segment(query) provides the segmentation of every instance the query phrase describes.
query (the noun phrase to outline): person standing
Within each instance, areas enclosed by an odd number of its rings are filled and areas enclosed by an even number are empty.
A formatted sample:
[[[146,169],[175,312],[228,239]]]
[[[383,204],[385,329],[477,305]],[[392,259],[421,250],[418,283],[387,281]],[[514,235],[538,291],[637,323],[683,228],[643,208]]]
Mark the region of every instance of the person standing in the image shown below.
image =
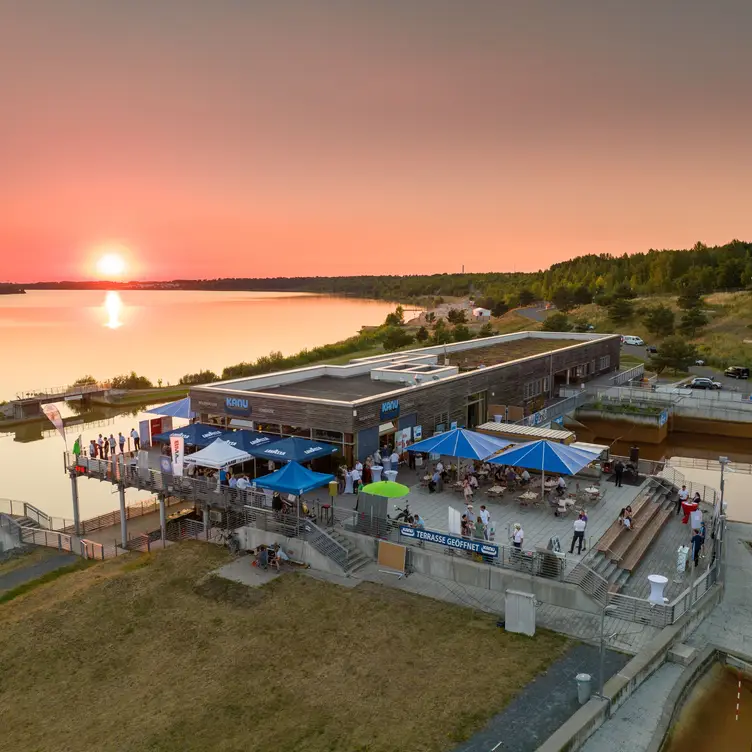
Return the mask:
[[[479,518],[483,521],[484,527],[484,535],[486,540],[489,540],[490,523],[491,519],[490,514],[485,505],[481,505],[479,512]]]
[[[581,555],[583,544],[586,525],[586,521],[580,516],[573,522],[573,536],[570,548],[570,554],[574,554],[574,548],[576,542],[578,545],[578,555]]]
[[[519,556],[519,552],[521,551],[524,540],[524,532],[519,523],[515,523],[512,536],[512,543],[515,550],[513,553]]]
[[[615,487],[622,487],[622,481],[624,470],[624,465],[621,460],[617,460],[617,461],[614,467],[615,481]]]
[[[390,457],[391,469],[397,471],[399,466],[400,456],[395,447]]]
[[[133,439],[134,447],[135,451],[140,451],[140,438],[138,433],[134,427],[130,434],[132,441]]]
[[[126,441],[125,437],[122,432],[119,432],[118,439],[120,450],[121,455],[125,455],[125,449],[124,451]]]
[[[93,438],[90,442],[89,449],[89,453],[91,458],[93,459],[97,457],[97,446],[96,442]]]
[[[485,526],[482,519],[480,515],[478,515],[475,521],[474,530],[474,537],[479,540],[485,540]]]
[[[108,440],[109,444],[110,454],[114,461],[116,451],[116,440],[112,432]]]
[[[99,434],[97,441],[98,451],[98,456],[103,459],[107,459],[104,453],[104,440],[102,434]]]
[[[689,493],[686,488],[686,485],[682,485],[681,489],[678,493],[677,498],[677,505],[676,514],[679,515],[682,510],[682,504],[688,501]]]

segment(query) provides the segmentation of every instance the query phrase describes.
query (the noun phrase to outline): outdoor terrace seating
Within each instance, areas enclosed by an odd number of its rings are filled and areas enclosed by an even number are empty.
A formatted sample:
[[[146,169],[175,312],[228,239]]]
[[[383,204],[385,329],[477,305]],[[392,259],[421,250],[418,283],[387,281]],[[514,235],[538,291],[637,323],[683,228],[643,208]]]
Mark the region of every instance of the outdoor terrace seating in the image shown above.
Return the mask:
[[[632,534],[632,531],[627,531],[617,520],[612,524],[600,539],[596,547],[597,550],[606,553],[610,551],[620,536],[628,534]],[[633,504],[633,515],[635,517],[652,496],[650,489],[646,489]]]
[[[631,572],[639,563],[646,552],[650,545],[657,536],[665,523],[672,513],[672,509],[660,508],[645,527],[636,531],[636,539],[619,564],[620,568]]]

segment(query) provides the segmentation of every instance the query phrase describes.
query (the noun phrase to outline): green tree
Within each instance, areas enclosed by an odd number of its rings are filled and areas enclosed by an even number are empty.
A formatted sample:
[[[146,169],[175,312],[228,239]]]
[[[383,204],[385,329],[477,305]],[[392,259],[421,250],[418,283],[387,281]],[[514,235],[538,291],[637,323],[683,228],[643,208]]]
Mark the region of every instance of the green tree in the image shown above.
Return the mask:
[[[398,326],[392,326],[385,330],[382,342],[384,350],[392,351],[405,346],[413,342],[414,337],[407,332],[402,328]]]
[[[425,326],[421,326],[416,333],[415,337],[417,341],[422,342],[420,343],[427,341],[430,335],[428,331]]]
[[[572,290],[568,287],[558,287],[553,293],[551,297],[551,301],[559,311],[566,313],[576,306],[576,302]]]
[[[445,344],[451,341],[451,333],[446,326],[445,321],[440,318],[435,324],[433,329],[432,342],[434,344]]]
[[[385,320],[385,325],[390,327],[395,326],[400,326],[404,325],[404,310],[402,306],[398,305],[394,312],[388,314]]]
[[[197,373],[187,374],[181,377],[178,383],[181,385],[191,385],[207,383],[219,380],[219,378],[217,374],[210,370],[204,370]]]
[[[96,379],[91,375],[86,375],[77,379],[73,382],[73,386],[79,386],[92,385],[97,383]]]
[[[662,305],[648,307],[642,311],[642,319],[646,328],[650,333],[661,337],[668,336],[674,333],[675,323],[675,317],[674,313],[668,306]]]
[[[492,309],[492,316],[497,317],[503,316],[509,309],[509,307],[504,300],[497,302]]]
[[[432,323],[436,321],[436,314],[434,311],[430,311],[426,313],[426,319],[427,323]]]
[[[574,289],[573,294],[574,301],[578,305],[587,305],[593,302],[593,294],[587,286],[581,285]]]
[[[688,286],[677,299],[677,304],[680,309],[685,310],[690,310],[694,308],[702,308],[704,305],[704,300],[698,287],[692,286]]]
[[[615,288],[612,294],[614,299],[621,299],[630,300],[636,298],[637,296],[631,286],[627,282],[622,282]]]
[[[452,338],[455,342],[459,342],[468,340],[472,338],[472,334],[469,329],[465,324],[457,324],[454,328],[452,332]]]
[[[608,307],[608,318],[616,325],[627,323],[634,317],[634,305],[629,299],[620,298],[613,301]]]
[[[572,331],[572,325],[565,313],[557,312],[548,316],[543,323],[542,329],[545,331],[561,332]]]
[[[653,354],[649,361],[649,368],[659,374],[667,369],[677,372],[685,372],[698,358],[697,348],[680,337],[672,335],[664,340],[658,352]]]
[[[681,333],[690,338],[694,338],[699,330],[708,325],[708,318],[700,308],[696,307],[686,310],[681,319],[678,328]]]
[[[146,377],[140,376],[135,373],[135,371],[131,371],[130,374],[116,376],[112,378],[111,382],[112,388],[117,389],[135,390],[153,388],[153,383]]]
[[[533,303],[536,299],[535,295],[530,289],[526,288],[522,288],[518,294],[519,305],[525,307],[523,306],[528,306]]]
[[[481,327],[478,333],[478,337],[488,337],[492,336],[496,333],[489,321],[488,322]]]
[[[459,324],[466,323],[467,319],[466,317],[466,313],[464,309],[450,309],[447,314],[447,319],[450,323],[455,324]]]

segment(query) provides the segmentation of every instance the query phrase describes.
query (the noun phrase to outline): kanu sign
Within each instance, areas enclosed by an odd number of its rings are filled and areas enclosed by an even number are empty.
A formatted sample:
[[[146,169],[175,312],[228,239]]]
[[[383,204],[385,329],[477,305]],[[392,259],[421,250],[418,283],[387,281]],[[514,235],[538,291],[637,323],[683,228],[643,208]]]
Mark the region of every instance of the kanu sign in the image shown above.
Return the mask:
[[[252,411],[248,398],[226,397],[224,405],[225,412],[235,415],[246,417],[250,416]]]
[[[395,399],[382,402],[380,408],[380,420],[386,420],[391,419],[399,416],[400,409],[399,400]]]

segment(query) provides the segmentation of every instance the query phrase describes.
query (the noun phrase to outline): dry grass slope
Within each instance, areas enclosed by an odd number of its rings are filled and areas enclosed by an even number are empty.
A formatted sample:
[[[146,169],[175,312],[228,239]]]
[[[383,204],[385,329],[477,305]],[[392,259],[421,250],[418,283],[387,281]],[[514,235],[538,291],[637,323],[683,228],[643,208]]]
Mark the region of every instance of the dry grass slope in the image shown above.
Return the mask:
[[[124,558],[100,564],[41,587],[0,608],[0,657],[4,747],[16,751],[82,749],[113,750],[305,750],[311,752],[340,751],[448,750],[479,727],[567,648],[565,639],[542,631],[534,640],[501,632],[490,616],[367,584],[348,590],[297,575],[285,576],[256,591],[215,578],[210,572],[226,560],[224,552],[200,543],[186,543],[140,559]]]

